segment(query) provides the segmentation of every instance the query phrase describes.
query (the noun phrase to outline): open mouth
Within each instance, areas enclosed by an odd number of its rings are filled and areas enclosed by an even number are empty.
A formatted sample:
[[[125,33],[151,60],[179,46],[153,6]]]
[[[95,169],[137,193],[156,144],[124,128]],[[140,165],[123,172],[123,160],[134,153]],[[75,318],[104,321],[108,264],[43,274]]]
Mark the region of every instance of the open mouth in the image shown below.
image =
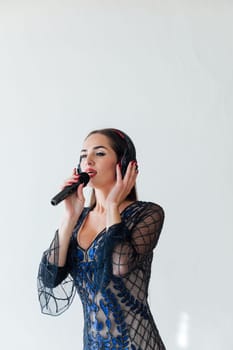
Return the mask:
[[[90,177],[91,178],[95,176],[96,174],[96,172],[94,171],[87,171],[87,172]]]

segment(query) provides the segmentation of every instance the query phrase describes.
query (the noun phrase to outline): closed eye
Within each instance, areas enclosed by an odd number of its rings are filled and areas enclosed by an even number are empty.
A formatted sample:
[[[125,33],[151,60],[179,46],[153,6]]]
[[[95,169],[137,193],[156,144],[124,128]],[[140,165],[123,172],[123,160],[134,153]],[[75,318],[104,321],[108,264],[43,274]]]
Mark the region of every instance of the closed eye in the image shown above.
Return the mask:
[[[81,160],[87,157],[87,156],[88,155],[84,154],[80,156],[80,163],[81,161]]]
[[[96,156],[101,157],[105,156],[107,154],[105,152],[99,151],[100,152],[96,152]],[[88,156],[86,155],[88,154],[82,154],[80,157],[80,161],[81,161]]]
[[[96,155],[102,157],[103,155],[104,157],[106,153],[102,152],[97,152]]]

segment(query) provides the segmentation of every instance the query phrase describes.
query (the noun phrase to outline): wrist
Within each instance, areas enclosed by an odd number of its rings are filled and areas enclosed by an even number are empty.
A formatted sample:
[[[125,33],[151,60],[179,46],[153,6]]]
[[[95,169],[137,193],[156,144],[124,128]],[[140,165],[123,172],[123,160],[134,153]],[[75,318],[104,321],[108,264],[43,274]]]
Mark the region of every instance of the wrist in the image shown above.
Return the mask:
[[[106,226],[107,228],[113,225],[114,224],[121,222],[121,218],[120,214],[119,205],[117,204],[111,203],[111,205],[108,205],[106,209],[107,209],[106,222]]]
[[[119,210],[120,204],[116,203],[107,203],[106,210],[110,212],[118,211],[119,213]]]

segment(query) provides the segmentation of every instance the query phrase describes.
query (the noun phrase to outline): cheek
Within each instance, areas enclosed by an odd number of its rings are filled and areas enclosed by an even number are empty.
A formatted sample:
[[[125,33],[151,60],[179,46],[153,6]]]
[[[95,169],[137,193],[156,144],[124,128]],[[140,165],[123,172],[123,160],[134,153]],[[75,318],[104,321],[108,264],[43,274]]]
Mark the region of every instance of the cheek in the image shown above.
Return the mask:
[[[107,163],[103,170],[104,174],[105,173],[107,172],[111,177],[115,178],[116,176],[116,163],[114,162],[110,162],[107,166]]]

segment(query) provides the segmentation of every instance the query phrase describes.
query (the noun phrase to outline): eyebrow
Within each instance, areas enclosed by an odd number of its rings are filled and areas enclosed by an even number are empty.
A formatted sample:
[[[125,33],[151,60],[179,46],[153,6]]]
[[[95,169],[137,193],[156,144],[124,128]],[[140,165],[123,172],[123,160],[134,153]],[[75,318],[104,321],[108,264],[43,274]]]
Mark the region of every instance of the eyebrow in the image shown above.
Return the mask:
[[[98,146],[93,147],[94,150],[96,150],[100,148],[103,148],[107,150],[108,148],[104,146],[100,145]],[[87,149],[82,149],[81,152],[87,152]]]

